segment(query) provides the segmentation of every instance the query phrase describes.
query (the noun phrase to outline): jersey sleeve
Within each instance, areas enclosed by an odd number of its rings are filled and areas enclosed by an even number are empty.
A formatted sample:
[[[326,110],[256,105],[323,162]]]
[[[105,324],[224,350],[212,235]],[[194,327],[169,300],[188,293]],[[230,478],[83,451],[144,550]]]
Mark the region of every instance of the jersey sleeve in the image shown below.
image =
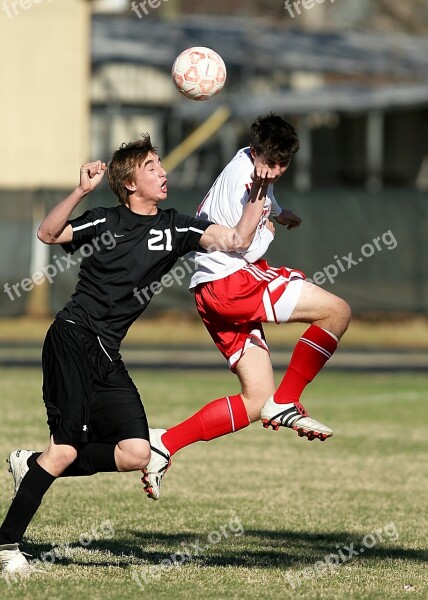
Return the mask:
[[[66,244],[62,244],[62,248],[68,253],[72,254],[78,250],[81,246],[99,236],[102,231],[104,231],[107,218],[107,212],[105,208],[99,207],[87,211],[77,218],[67,221],[72,226],[73,236],[72,241]]]
[[[271,215],[274,217],[276,217],[280,215],[283,209],[282,208],[278,203],[275,197],[272,192],[271,201]]]
[[[178,252],[180,256],[183,256],[191,251],[200,250],[199,242],[206,229],[213,223],[204,219],[191,217],[177,213],[175,223],[175,231],[178,241]]]
[[[244,258],[249,262],[252,263],[264,256],[264,255],[274,238],[274,236],[272,232],[265,227],[258,238],[252,242],[250,246],[245,252],[241,253]]]

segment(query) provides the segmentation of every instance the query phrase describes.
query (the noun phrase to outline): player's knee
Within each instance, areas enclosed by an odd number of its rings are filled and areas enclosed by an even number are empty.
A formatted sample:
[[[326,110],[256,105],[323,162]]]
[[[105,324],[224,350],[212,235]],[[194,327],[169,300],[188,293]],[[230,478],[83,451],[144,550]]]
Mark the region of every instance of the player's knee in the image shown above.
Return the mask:
[[[128,449],[121,458],[121,464],[122,470],[127,471],[134,471],[144,469],[148,465],[150,458],[150,447],[148,443],[142,440],[142,443],[138,443],[134,444],[132,448]]]
[[[56,471],[61,472],[66,469],[69,465],[73,463],[77,456],[77,451],[74,447],[70,446],[61,445],[57,445],[50,448],[46,456],[47,459],[53,470]]]
[[[259,420],[260,418],[261,411],[266,401],[270,394],[269,392],[260,393],[259,391],[250,394],[247,392],[246,394],[242,393],[241,396],[246,409],[248,418],[250,422],[254,422]]]
[[[344,300],[340,298],[336,297],[334,309],[335,317],[337,319],[339,327],[341,331],[340,335],[343,335],[346,331],[348,327],[351,320],[352,314],[351,308],[348,303]]]
[[[122,461],[122,471],[136,471],[144,469],[148,465],[150,458],[150,454],[143,455],[137,455],[131,454],[133,455],[127,455]]]

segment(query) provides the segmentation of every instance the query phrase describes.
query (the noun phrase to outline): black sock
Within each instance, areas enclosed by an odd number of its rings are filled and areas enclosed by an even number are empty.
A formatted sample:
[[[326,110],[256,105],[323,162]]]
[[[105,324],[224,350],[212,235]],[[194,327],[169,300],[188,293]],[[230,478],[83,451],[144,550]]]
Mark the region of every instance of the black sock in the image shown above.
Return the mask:
[[[36,461],[33,461],[27,473],[24,477],[0,529],[0,544],[20,543],[29,524],[40,505],[43,497],[56,478],[43,469]]]
[[[78,454],[76,460],[59,476],[62,477],[89,476],[101,472],[118,472],[114,457],[114,452],[116,444],[100,443],[89,443],[78,450]]]
[[[39,456],[41,456],[42,452],[33,452],[35,453],[31,454],[27,460],[27,464],[29,468],[30,468],[32,464],[36,461]]]

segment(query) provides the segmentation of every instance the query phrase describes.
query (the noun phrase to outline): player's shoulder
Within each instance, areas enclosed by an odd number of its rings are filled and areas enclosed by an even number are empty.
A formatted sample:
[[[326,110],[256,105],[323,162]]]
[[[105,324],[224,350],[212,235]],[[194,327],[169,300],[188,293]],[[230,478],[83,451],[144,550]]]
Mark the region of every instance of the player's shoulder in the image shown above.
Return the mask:
[[[100,223],[118,223],[120,220],[123,207],[121,204],[116,206],[110,207],[99,206],[91,208],[90,211],[93,216],[94,220]]]
[[[170,226],[175,227],[177,232],[184,233],[193,228],[200,226],[200,230],[204,230],[212,223],[209,221],[199,216],[191,216],[180,212],[174,208],[172,208],[159,210],[162,214],[164,222],[165,222]]]
[[[250,147],[244,147],[239,149],[231,160],[229,165],[234,164],[240,163],[244,167],[251,169],[252,167],[252,160],[251,156]]]
[[[252,161],[249,147],[245,147],[240,149],[226,166],[223,171],[223,176],[229,181],[238,184],[243,182],[247,183],[254,168]]]
[[[158,208],[158,216],[159,220],[167,221],[170,222],[175,220],[179,217],[181,213],[178,212],[177,209],[173,208],[162,209]]]
[[[91,212],[94,216],[101,217],[116,213],[119,206],[111,207],[100,206],[97,206],[89,208],[88,212]]]
[[[181,213],[175,208],[169,208],[165,209],[158,209],[158,223],[162,224],[166,227],[170,227],[179,226],[183,223],[187,221],[190,217]]]

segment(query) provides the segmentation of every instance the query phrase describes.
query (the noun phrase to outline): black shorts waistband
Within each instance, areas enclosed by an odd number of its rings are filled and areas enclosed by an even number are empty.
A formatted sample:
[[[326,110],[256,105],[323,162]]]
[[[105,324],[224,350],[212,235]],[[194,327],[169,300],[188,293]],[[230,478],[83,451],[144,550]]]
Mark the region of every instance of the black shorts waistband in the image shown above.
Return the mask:
[[[90,340],[100,346],[103,351],[111,360],[115,360],[116,358],[120,357],[120,353],[118,349],[110,348],[103,342],[101,338],[88,328],[84,325],[79,322],[74,321],[70,319],[65,319],[61,317],[57,317],[52,324],[57,324],[61,326],[65,326],[71,329],[78,330],[81,334],[85,336]]]
[[[61,318],[55,318],[53,324],[63,325],[72,328],[76,329],[88,337],[93,340],[97,340],[97,336],[90,330],[86,327],[80,323],[72,320]]]

